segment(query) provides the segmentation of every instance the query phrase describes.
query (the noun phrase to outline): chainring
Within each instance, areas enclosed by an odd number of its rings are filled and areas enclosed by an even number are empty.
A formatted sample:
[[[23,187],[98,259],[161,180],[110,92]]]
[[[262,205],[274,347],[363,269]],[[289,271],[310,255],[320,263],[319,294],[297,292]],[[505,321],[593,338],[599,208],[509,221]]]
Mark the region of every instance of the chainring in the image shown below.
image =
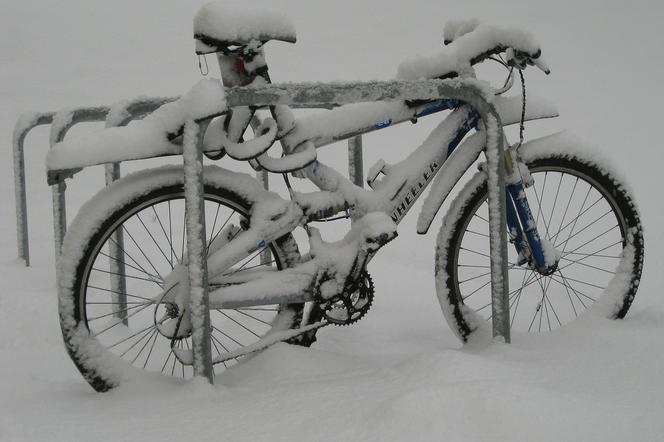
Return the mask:
[[[343,292],[326,299],[321,296],[319,288],[314,291],[314,299],[321,310],[324,318],[330,323],[343,326],[350,325],[362,319],[369,310],[372,304],[374,296],[374,284],[368,272],[365,270],[360,273],[359,278],[346,288]]]

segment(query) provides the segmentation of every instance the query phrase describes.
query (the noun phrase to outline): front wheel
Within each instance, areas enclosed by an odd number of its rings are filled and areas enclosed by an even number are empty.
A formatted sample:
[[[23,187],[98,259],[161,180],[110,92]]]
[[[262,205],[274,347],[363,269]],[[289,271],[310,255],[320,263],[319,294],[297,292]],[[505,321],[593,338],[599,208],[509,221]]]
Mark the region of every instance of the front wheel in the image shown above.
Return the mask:
[[[525,190],[540,236],[551,242],[562,255],[557,270],[549,276],[540,275],[526,264],[518,266],[516,249],[508,243],[508,260],[510,323],[513,331],[536,332],[550,331],[566,324],[592,308],[607,318],[623,318],[631,305],[639,283],[643,261],[643,238],[638,213],[631,197],[613,175],[584,156],[580,158],[563,153],[527,157],[527,164],[536,184]],[[486,178],[483,173],[477,173],[462,190],[446,215],[437,241],[436,276],[437,294],[446,319],[457,335],[464,341],[491,318],[491,299],[489,233]]]

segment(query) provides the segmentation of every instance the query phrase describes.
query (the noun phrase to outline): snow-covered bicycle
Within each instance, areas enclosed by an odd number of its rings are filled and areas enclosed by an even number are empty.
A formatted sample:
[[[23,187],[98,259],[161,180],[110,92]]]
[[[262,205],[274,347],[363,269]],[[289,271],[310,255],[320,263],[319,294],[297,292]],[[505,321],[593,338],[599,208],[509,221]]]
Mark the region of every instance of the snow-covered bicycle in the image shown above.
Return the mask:
[[[367,313],[374,297],[374,286],[366,266],[379,249],[397,236],[397,226],[431,183],[418,220],[418,233],[426,233],[443,203],[464,173],[476,164],[490,136],[504,138],[501,128],[487,128],[475,110],[461,100],[451,99],[355,103],[296,119],[288,106],[270,106],[271,118],[259,119],[256,107],[224,108],[224,89],[214,80],[204,80],[187,94],[127,128],[113,128],[58,144],[49,154],[49,169],[82,166],[91,145],[112,146],[117,151],[140,149],[148,156],[178,153],[196,130],[183,123],[191,118],[206,124],[202,148],[212,160],[225,156],[249,162],[257,169],[282,174],[289,190],[289,200],[267,191],[254,177],[213,166],[203,170],[210,303],[213,361],[220,370],[278,341],[310,346],[318,329],[329,324],[351,325]],[[116,385],[131,367],[176,376],[191,377],[192,357],[185,205],[183,167],[170,166],[136,172],[105,188],[83,206],[67,232],[60,265],[60,317],[65,344],[76,366],[95,389],[102,392]],[[553,330],[591,309],[609,318],[622,318],[630,307],[639,283],[643,259],[643,239],[637,210],[627,188],[610,166],[569,135],[558,134],[524,143],[520,141],[506,149],[509,298],[512,328],[527,331]],[[484,91],[497,109],[502,126],[558,115],[548,104],[520,96],[502,97],[514,84],[514,75],[532,64],[547,72],[538,43],[529,33],[466,21],[446,24],[444,48],[436,55],[403,62],[398,70],[400,79],[447,79],[449,84],[471,84]],[[454,332],[464,341],[481,329],[491,313],[488,192],[486,169],[481,163],[478,172],[465,183],[444,217],[437,241],[435,267],[437,294],[444,314]],[[271,40],[295,42],[294,27],[282,15],[232,13],[213,3],[203,8],[194,23],[198,54],[216,53],[225,87],[270,84],[262,45]],[[451,111],[419,147],[395,165],[381,161],[368,171],[366,190],[316,159],[316,149],[330,143],[445,111]],[[504,86],[496,90],[475,79],[474,65],[492,58],[510,71]],[[352,218],[350,231],[339,241],[325,242],[313,222]],[[293,189],[289,174],[313,182],[321,191],[300,194]],[[302,226],[309,237],[309,252],[302,256],[291,232]],[[279,158],[267,153],[277,140],[284,151]],[[256,129],[253,140],[243,139],[250,124]]]

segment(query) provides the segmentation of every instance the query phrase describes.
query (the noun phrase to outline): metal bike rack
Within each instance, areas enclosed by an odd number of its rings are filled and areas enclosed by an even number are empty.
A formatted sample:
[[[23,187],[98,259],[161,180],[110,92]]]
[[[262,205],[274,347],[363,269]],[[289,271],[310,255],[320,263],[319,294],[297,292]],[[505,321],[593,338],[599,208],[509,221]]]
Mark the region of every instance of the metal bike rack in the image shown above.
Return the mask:
[[[436,80],[359,83],[317,84],[271,84],[259,87],[235,87],[226,89],[227,107],[288,105],[294,108],[329,108],[346,104],[370,101],[456,99],[467,103],[477,111],[486,125],[490,121],[500,129],[500,117],[481,89],[471,84],[452,84]],[[50,146],[63,140],[71,127],[82,122],[105,121],[107,127],[127,125],[132,120],[141,118],[175,98],[147,98],[122,102],[109,107],[97,107],[24,115],[16,124],[13,139],[18,257],[30,266],[28,224],[25,178],[24,141],[30,130],[40,125],[52,124]],[[204,248],[194,246],[205,238],[204,201],[202,190],[202,174],[198,173],[198,179],[185,178],[185,202],[187,210],[194,215],[187,217],[187,235],[192,293],[190,308],[197,318],[192,318],[193,325],[194,373],[212,382],[212,375],[207,284]],[[501,258],[491,260],[491,278],[494,337],[510,342],[507,266],[507,245],[505,225],[505,202],[503,137],[500,130],[493,134],[487,129],[487,155],[489,188],[495,188],[496,192],[489,192],[490,247],[492,256]],[[202,138],[208,124],[191,121],[186,123],[186,131],[190,137],[183,144],[184,170],[203,171]],[[65,203],[66,185],[62,176],[52,181],[56,266],[67,225]],[[358,185],[363,184],[362,139],[358,136],[348,139],[349,178]],[[124,269],[119,263],[111,272],[116,274],[112,283],[120,294],[124,291]],[[105,164],[106,185],[120,177],[120,163]],[[118,247],[110,251],[113,257],[119,258],[123,239],[120,233],[115,239]],[[258,172],[257,177],[268,189],[268,181],[265,172]]]

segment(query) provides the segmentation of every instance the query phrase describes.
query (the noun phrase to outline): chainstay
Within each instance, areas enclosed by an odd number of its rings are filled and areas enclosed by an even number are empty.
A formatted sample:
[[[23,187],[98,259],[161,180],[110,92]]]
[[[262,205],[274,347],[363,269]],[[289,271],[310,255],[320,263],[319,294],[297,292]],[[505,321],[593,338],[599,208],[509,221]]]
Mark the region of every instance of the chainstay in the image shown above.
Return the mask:
[[[325,320],[324,320],[296,329],[292,329],[273,333],[261,339],[255,343],[218,356],[211,361],[214,364],[222,363],[232,359],[236,359],[243,356],[263,350],[277,343],[285,341],[314,330],[330,325],[331,323]]]

